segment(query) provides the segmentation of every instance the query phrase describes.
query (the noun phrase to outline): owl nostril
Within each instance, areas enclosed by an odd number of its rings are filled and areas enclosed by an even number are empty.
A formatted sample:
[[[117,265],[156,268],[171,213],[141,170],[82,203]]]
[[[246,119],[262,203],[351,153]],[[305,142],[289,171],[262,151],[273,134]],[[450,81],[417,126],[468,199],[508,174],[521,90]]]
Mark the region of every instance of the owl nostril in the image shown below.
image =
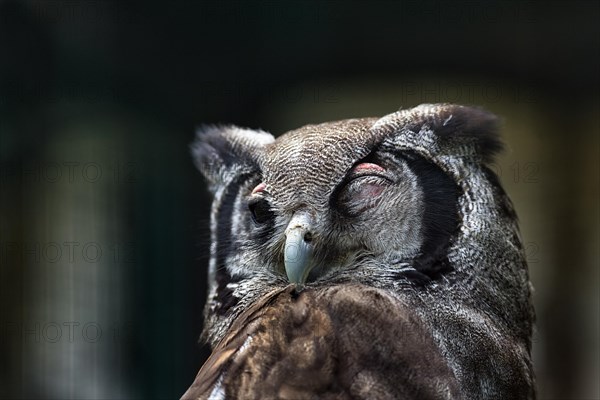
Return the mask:
[[[306,232],[303,238],[305,242],[307,242],[308,243],[312,241],[312,234],[310,232]]]

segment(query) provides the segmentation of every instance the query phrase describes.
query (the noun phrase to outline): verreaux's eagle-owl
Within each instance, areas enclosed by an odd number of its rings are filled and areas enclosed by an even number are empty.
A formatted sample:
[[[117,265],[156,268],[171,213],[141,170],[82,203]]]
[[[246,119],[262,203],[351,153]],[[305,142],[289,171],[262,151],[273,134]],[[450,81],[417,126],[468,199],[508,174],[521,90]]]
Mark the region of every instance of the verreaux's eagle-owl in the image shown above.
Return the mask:
[[[489,165],[501,146],[497,132],[497,117],[480,109],[449,104],[423,105],[377,118],[352,119],[302,127],[276,138],[265,132],[228,126],[202,128],[192,148],[195,159],[214,196],[211,218],[210,283],[203,337],[214,349],[183,399],[531,399],[535,397],[530,351],[533,314],[527,267],[513,207]]]

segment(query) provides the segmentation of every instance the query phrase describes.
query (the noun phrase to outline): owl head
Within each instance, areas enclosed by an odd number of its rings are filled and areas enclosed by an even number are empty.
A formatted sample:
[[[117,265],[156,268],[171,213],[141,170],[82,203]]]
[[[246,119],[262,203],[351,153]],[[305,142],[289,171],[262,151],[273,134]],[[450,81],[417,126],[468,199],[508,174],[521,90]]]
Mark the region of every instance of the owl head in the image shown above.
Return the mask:
[[[481,109],[447,104],[427,104],[378,118],[352,119],[302,127],[275,138],[269,133],[230,126],[211,126],[200,129],[192,149],[196,164],[207,180],[213,196],[209,277],[210,289],[205,314],[206,319],[204,336],[212,344],[216,343],[243,309],[270,291],[293,284],[300,290],[350,282],[386,289],[416,306],[430,323],[433,330],[443,330],[448,318],[456,320],[457,310],[474,309],[500,323],[498,329],[508,329],[523,341],[527,352],[531,327],[528,277],[514,212],[495,175],[487,166],[501,146],[497,133],[497,117]]]

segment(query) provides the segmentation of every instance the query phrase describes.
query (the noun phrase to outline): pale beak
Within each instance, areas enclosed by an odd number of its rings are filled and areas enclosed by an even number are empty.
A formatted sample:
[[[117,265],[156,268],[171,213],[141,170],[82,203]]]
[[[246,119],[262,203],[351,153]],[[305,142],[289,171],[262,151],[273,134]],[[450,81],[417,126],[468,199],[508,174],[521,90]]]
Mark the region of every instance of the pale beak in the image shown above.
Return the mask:
[[[286,238],[284,253],[284,260],[286,273],[290,282],[302,285],[306,282],[308,276],[312,268],[312,261],[313,245],[311,244],[312,236],[312,220],[307,213],[300,213],[292,218],[285,232]]]

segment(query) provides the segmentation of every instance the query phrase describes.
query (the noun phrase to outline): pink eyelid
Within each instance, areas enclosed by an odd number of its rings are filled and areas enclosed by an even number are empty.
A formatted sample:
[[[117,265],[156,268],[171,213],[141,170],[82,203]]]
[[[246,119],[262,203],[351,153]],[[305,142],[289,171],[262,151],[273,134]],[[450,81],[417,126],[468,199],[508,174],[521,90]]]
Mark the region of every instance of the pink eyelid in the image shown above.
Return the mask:
[[[264,191],[266,187],[266,184],[263,182],[262,182],[256,186],[252,191],[252,194],[256,194]]]
[[[361,163],[357,165],[353,168],[353,172],[369,171],[385,172],[385,169],[378,165],[373,163]]]

